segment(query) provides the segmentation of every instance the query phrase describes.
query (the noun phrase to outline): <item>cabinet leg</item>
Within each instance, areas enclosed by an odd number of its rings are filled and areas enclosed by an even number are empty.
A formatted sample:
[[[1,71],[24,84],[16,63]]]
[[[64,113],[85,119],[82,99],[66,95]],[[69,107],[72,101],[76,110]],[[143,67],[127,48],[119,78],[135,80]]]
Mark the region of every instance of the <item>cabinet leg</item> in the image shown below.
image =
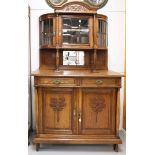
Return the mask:
[[[114,151],[117,152],[118,152],[118,144],[114,144],[113,147]]]
[[[39,151],[40,145],[41,144],[36,144],[36,151]]]

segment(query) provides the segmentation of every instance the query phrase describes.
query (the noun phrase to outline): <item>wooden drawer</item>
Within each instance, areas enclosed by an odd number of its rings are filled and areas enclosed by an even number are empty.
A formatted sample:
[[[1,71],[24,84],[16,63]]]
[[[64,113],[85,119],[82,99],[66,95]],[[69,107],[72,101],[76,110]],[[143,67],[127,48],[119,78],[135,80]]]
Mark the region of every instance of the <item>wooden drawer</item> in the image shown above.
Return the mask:
[[[85,78],[81,80],[81,86],[84,87],[121,87],[121,80],[118,78]]]
[[[35,81],[35,85],[44,85],[56,87],[61,86],[65,86],[63,87],[67,86],[66,87],[72,86],[70,87],[76,86],[76,79],[74,78],[55,78],[45,77],[41,77],[39,78]]]

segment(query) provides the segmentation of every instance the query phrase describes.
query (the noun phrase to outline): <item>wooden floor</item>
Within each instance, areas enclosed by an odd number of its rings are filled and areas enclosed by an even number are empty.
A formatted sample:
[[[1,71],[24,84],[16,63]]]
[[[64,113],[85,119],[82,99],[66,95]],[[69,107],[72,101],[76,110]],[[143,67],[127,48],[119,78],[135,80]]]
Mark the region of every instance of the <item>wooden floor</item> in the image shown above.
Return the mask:
[[[124,132],[120,132],[120,136],[123,142],[123,144],[120,144],[119,147],[119,152],[114,152],[113,150],[113,146],[111,145],[41,145],[41,149],[37,153],[35,150],[35,146],[31,144],[28,148],[28,155],[126,155],[126,139],[124,134],[122,133]]]

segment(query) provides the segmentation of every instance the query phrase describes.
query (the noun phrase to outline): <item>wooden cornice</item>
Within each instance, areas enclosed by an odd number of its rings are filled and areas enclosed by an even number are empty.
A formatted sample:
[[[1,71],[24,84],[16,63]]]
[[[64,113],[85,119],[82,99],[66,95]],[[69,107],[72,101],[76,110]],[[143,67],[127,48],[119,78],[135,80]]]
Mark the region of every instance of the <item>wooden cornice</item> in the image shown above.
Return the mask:
[[[87,3],[76,1],[73,1],[65,3],[60,6],[56,6],[55,8],[55,12],[58,13],[65,13],[63,12],[68,13],[89,13],[87,14],[93,13],[93,14],[97,12],[97,8],[93,8],[86,4]]]

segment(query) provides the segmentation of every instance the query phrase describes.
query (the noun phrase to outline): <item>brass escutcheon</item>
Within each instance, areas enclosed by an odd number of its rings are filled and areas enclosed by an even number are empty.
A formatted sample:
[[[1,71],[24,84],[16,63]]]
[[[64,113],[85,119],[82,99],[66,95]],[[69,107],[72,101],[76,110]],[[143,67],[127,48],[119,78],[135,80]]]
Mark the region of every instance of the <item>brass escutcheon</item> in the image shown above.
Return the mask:
[[[96,84],[99,85],[103,83],[103,80],[96,80]]]
[[[55,80],[53,80],[52,83],[58,85],[62,82],[61,81],[57,79]]]

